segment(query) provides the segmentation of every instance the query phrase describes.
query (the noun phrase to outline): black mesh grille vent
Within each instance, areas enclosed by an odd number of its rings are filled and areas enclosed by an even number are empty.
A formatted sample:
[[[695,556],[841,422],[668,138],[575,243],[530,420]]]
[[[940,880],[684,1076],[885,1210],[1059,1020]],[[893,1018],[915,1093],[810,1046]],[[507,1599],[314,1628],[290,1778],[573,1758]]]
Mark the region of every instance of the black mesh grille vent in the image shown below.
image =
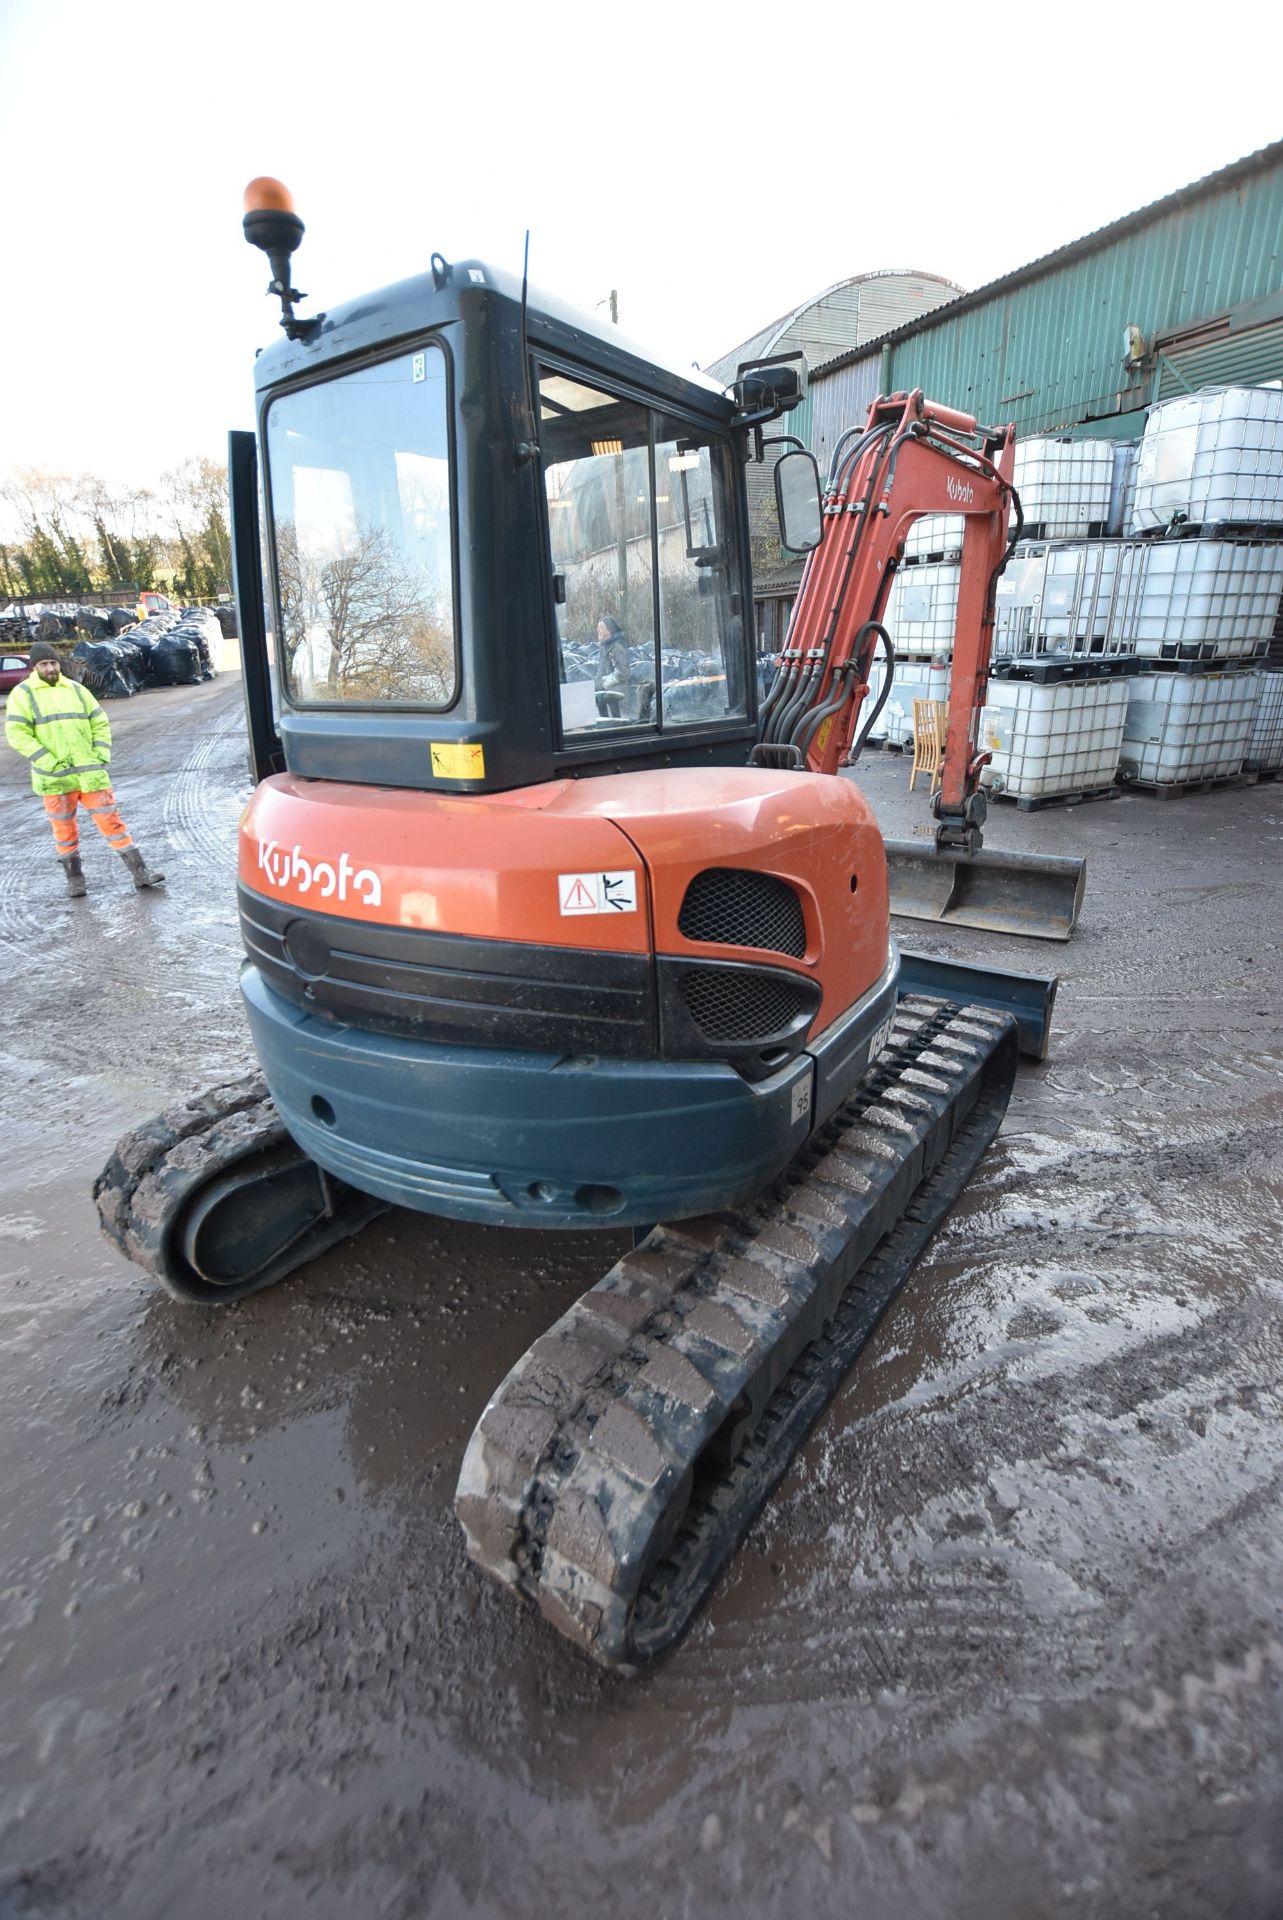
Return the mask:
[[[813,997],[804,984],[783,973],[769,975],[712,967],[687,969],[681,976],[680,988],[689,1013],[704,1037],[711,1041],[764,1041],[786,1029],[798,1014],[810,1008]]]
[[[677,925],[686,939],[773,951],[801,959],[806,950],[806,935],[801,900],[791,887],[775,877],[746,869],[708,869],[695,876],[687,890]]]

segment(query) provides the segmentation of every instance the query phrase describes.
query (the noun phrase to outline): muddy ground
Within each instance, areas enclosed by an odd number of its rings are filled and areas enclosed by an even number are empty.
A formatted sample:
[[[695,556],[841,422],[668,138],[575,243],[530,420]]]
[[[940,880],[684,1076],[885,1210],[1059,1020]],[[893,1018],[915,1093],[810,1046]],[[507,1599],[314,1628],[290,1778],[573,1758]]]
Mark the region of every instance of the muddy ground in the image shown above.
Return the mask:
[[[1061,951],[961,934],[918,944],[1062,973],[1053,1060],[1024,1073],[1000,1141],[686,1642],[648,1679],[604,1678],[465,1562],[450,1500],[464,1442],[494,1382],[621,1248],[620,1238],[509,1236],[397,1213],[276,1290],[221,1312],[175,1306],[99,1240],[88,1190],[117,1133],[178,1093],[241,1063],[246,1043],[236,993],[232,841],[245,783],[238,682],[116,703],[118,795],[141,844],[170,874],[165,896],[135,896],[106,848],[88,847],[89,899],[68,903],[21,765],[0,757],[0,946],[4,1000],[0,1101],[0,1914],[68,1920],[595,1913],[617,1905],[664,1916],[1270,1916],[1283,1912],[1280,1818],[1283,1106],[1279,915],[1283,785],[994,818],[991,844],[1088,852],[1090,889],[1078,939]],[[926,830],[900,757],[871,756],[864,781],[889,831]]]

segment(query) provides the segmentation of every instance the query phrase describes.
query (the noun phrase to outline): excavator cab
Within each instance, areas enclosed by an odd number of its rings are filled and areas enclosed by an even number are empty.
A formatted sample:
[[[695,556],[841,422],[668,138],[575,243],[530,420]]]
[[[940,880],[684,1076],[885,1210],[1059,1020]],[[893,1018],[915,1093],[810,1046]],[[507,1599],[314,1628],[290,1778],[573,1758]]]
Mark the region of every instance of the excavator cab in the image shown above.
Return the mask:
[[[458,794],[509,790],[554,778],[645,767],[744,765],[755,734],[756,707],[740,430],[733,401],[701,377],[654,365],[607,327],[596,329],[478,261],[455,263],[326,315],[320,328],[263,352],[256,365],[270,584],[274,603],[281,700],[271,713],[263,648],[246,665],[259,778],[282,766],[301,777]],[[241,535],[253,524],[253,446],[233,437],[234,516]],[[253,597],[254,555],[237,584]]]

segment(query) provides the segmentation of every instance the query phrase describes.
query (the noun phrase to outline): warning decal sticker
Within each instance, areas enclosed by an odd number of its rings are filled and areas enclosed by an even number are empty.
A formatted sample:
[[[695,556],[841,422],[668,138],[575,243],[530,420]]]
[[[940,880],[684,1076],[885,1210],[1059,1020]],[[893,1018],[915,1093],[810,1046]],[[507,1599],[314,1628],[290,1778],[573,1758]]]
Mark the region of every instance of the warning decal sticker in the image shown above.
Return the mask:
[[[562,915],[597,914],[637,911],[636,874],[630,871],[563,874],[558,876],[559,911]]]

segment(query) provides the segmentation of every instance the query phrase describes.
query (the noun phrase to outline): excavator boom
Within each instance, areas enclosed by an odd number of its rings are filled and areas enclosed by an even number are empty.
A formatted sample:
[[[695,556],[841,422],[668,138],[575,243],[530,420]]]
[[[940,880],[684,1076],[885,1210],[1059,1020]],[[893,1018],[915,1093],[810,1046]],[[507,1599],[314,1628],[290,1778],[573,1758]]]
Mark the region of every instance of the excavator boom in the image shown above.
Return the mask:
[[[1019,504],[1013,488],[1014,428],[987,429],[965,414],[927,402],[920,390],[874,401],[860,436],[847,435],[834,451],[823,506],[823,538],[807,562],[785,653],[763,715],[755,762],[835,773],[855,763],[894,680],[894,637],[883,623],[890,590],[912,522],[928,513],[960,515],[964,526],[946,739],[934,809],[937,826],[933,853],[914,842],[887,842],[892,909],[896,914],[1042,938],[1069,939],[1081,904],[1086,864],[1078,859],[982,851],[987,802],[980,775],[991,756],[978,745],[991,657],[996,582],[1020,530]],[[861,732],[860,722],[879,645],[887,668],[882,699]]]

